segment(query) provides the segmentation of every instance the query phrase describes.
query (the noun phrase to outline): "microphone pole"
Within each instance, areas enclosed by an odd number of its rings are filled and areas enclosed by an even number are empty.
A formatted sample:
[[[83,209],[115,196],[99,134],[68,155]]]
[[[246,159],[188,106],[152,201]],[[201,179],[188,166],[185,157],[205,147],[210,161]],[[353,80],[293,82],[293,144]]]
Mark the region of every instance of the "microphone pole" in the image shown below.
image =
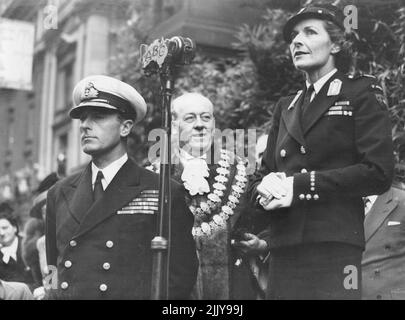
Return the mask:
[[[160,165],[159,194],[159,212],[157,224],[157,235],[152,239],[151,247],[154,252],[152,270],[152,285],[151,300],[168,300],[169,291],[168,284],[169,270],[169,253],[168,240],[170,237],[171,205],[171,186],[170,182],[171,178],[171,113],[170,109],[172,96],[174,87],[174,79],[171,68],[167,64],[160,74],[162,88],[161,93],[161,102],[162,128],[164,132],[162,147],[160,156],[161,160]],[[166,224],[168,239],[164,237]],[[165,224],[165,217],[167,220]]]
[[[151,247],[153,254],[151,293],[151,300],[167,300],[169,296],[170,241],[171,237],[171,124],[171,100],[174,88],[175,71],[180,67],[191,63],[195,53],[195,45],[191,39],[177,36],[168,39],[157,39],[150,45],[141,45],[142,68],[147,76],[158,73],[160,75],[161,87],[161,103],[162,127],[164,134],[161,142],[160,159],[159,202],[159,208],[156,223],[156,234],[151,243]]]

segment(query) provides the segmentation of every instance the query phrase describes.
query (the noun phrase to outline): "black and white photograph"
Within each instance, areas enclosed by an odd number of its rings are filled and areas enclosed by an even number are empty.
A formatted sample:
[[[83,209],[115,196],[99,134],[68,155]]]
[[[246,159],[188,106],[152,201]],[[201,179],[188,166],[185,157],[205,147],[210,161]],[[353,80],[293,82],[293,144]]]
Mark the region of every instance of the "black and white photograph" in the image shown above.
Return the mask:
[[[271,301],[405,300],[405,0],[0,0],[0,300],[126,300],[159,301],[144,308],[165,319],[205,317],[249,318],[252,310]]]

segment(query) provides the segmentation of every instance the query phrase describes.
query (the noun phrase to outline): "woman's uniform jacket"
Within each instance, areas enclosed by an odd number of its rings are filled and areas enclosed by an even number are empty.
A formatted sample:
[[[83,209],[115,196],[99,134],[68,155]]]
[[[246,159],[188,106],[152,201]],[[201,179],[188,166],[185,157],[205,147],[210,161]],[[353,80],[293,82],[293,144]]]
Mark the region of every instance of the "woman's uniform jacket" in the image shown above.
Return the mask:
[[[271,172],[285,172],[287,176],[294,176],[293,197],[291,207],[267,212],[263,210],[263,214],[270,215],[266,240],[271,249],[306,243],[323,242],[339,242],[364,247],[364,211],[363,196],[382,193],[389,189],[393,176],[394,163],[390,121],[381,88],[377,85],[374,77],[368,76],[348,77],[337,71],[324,85],[309,105],[305,113],[301,115],[302,91],[295,95],[280,99],[275,108],[267,145],[261,168],[251,181],[249,193],[252,202],[257,202],[257,186],[265,175]]]

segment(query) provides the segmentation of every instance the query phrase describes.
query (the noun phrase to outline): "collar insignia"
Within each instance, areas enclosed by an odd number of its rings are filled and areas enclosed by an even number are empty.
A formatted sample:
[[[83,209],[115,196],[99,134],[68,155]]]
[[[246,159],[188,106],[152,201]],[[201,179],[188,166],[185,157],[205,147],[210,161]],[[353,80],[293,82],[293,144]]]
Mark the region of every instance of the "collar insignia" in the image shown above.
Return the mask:
[[[338,79],[335,79],[330,83],[329,88],[327,94],[327,96],[335,96],[340,94],[342,83],[342,81]]]

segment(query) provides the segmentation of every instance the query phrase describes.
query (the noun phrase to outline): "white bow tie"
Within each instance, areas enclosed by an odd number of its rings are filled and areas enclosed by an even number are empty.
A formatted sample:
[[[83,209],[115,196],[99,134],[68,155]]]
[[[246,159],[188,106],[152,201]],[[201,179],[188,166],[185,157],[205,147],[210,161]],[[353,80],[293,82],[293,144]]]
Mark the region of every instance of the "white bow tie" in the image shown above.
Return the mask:
[[[208,193],[210,190],[208,182],[206,179],[209,175],[209,169],[206,162],[206,156],[205,154],[197,158],[194,157],[188,154],[183,154],[181,158],[184,169],[181,178],[184,183],[185,188],[189,191],[192,196],[199,194],[203,195],[204,193]]]

